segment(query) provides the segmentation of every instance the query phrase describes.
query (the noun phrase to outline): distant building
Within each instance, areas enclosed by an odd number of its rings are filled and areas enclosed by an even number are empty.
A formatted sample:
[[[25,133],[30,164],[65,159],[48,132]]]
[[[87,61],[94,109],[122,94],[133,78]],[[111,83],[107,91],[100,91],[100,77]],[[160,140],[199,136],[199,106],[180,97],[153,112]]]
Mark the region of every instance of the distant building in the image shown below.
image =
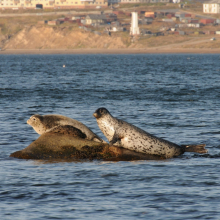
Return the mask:
[[[123,3],[127,3],[125,4],[132,3],[157,3],[161,2],[162,3],[168,3],[171,1],[169,0],[120,0],[122,4]]]
[[[108,0],[109,5],[110,4],[114,4],[119,3],[122,1],[120,0]]]
[[[151,17],[147,17],[145,18],[139,19],[139,23],[144,24],[151,24],[153,22],[153,18]]]
[[[173,0],[0,0],[0,9],[33,9],[37,8],[41,9],[48,8],[54,9],[54,8],[58,9],[62,9],[83,8],[103,8],[108,7],[108,4],[113,4],[124,3],[128,4],[129,3],[160,3],[158,2],[164,3],[168,3]],[[175,0],[178,1],[180,0]]]
[[[130,35],[134,36],[135,35],[139,35],[140,33],[138,25],[138,12],[132,12],[131,24],[130,31]]]
[[[121,26],[111,26],[105,29],[110,32],[119,32],[126,31],[126,28],[125,28]]]
[[[157,13],[154,12],[145,12],[145,17],[148,17],[155,18],[155,14]]]
[[[198,23],[194,23],[196,24],[191,23],[189,24],[176,24],[176,27],[183,28],[189,27],[192,28],[199,28],[202,26]]]
[[[208,3],[203,3],[203,12],[206,13],[212,14],[216,14],[220,13],[220,1],[211,1]]]
[[[85,21],[86,19],[86,24],[88,25],[97,23],[102,24],[107,22],[107,18],[105,14],[90,14],[86,16]]]
[[[110,22],[117,21],[117,15],[113,13],[107,13],[109,14],[105,14],[106,18],[107,18],[107,22]]]
[[[216,21],[216,19],[200,19],[200,23],[205,25],[208,24],[214,24]]]
[[[95,8],[98,6],[103,7],[103,8],[108,6],[108,1],[106,0],[9,0],[0,0],[0,9],[20,9],[18,8],[27,9],[25,8],[29,9],[42,8],[42,9],[46,8],[50,8],[54,9],[55,8],[62,9],[81,8]]]

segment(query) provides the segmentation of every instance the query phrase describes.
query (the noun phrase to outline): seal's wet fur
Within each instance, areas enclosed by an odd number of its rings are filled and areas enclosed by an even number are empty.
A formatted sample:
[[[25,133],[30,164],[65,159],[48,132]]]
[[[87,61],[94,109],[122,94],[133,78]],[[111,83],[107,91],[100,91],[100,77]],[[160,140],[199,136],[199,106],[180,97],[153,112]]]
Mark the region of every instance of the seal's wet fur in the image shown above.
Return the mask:
[[[111,115],[109,111],[105,108],[98,108],[93,115],[97,121],[99,127],[110,143],[110,144],[121,147],[138,152],[143,153],[161,156],[165,158],[170,158],[178,156],[189,150],[188,148],[181,146],[150,134],[139,128],[122,120],[116,118]],[[194,147],[194,153],[196,150]]]
[[[103,142],[103,140],[94,133],[86,126],[82,123],[74,119],[61,115],[41,115],[37,114],[31,116],[29,120],[28,118],[27,124],[31,125],[36,132],[40,135],[50,131],[59,126],[61,126],[68,125],[78,129],[83,133],[85,134],[87,140],[93,140],[99,142]]]

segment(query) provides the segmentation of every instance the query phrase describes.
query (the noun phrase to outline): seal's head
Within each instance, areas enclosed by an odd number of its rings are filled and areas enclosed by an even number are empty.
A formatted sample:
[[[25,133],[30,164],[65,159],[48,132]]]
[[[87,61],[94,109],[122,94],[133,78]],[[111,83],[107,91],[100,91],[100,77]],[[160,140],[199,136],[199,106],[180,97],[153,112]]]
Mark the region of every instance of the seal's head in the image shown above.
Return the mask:
[[[42,134],[46,132],[46,129],[43,123],[43,116],[37,114],[32,116],[27,120],[27,124],[31,125],[36,132],[41,135]]]
[[[108,110],[105,108],[99,108],[94,112],[93,116],[97,119],[98,119],[105,116],[110,114]]]
[[[96,119],[98,125],[100,129],[106,137],[110,143],[114,135],[115,131],[115,125],[117,125],[117,123],[109,112],[106,108],[98,108],[94,113],[93,115]]]

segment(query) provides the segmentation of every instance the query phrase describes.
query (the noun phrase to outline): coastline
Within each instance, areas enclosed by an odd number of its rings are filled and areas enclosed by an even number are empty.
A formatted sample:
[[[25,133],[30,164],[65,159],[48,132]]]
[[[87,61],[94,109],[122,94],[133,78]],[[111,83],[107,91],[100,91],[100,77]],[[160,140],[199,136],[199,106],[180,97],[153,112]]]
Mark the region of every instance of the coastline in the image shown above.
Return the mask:
[[[0,51],[0,55],[11,55],[34,54],[64,54],[220,54],[220,48],[214,49],[197,49],[193,48],[189,49],[189,48],[185,49],[181,48],[172,48],[168,49],[156,47],[156,48],[133,49],[122,49],[124,48],[118,49],[9,49]]]

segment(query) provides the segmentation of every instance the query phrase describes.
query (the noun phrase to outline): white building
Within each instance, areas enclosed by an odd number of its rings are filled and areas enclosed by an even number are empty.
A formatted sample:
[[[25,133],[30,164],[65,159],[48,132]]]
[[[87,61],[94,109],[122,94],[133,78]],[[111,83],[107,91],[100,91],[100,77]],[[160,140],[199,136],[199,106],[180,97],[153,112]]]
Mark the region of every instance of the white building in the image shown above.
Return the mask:
[[[208,3],[203,3],[203,12],[206,13],[212,14],[216,14],[220,13],[220,1],[211,1]]]
[[[139,3],[156,3],[160,2],[164,3],[168,3],[171,1],[169,0],[108,0],[109,5],[110,4],[114,4],[118,3],[127,4],[132,3],[130,4]],[[179,1],[181,0],[176,0]]]
[[[81,9],[90,8],[94,8],[94,9],[98,6],[102,7],[100,8],[104,8],[108,7],[108,1],[106,0],[0,0],[0,9],[33,9],[37,8],[48,9],[52,9],[56,8],[63,9],[68,9],[83,8]]]
[[[139,35],[140,33],[138,25],[138,12],[131,12],[132,15],[131,20],[130,35]]]

